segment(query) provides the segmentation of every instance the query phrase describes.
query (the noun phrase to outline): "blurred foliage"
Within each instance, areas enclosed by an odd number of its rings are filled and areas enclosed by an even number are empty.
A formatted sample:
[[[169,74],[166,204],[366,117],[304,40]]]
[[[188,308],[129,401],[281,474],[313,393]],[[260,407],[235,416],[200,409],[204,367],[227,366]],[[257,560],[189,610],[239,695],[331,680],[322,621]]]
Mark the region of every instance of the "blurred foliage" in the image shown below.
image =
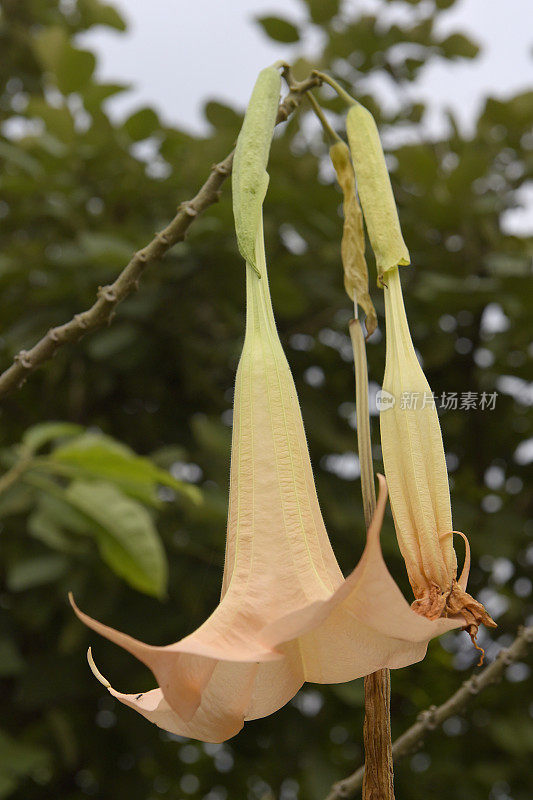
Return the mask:
[[[2,518],[26,513],[28,533],[48,547],[62,554],[46,557],[36,553],[21,561],[18,551],[12,563],[6,557],[7,589],[18,591],[52,582],[70,566],[65,554],[83,556],[86,561],[90,549],[80,537],[89,537],[95,541],[101,556],[110,568],[138,590],[161,597],[166,594],[168,573],[167,558],[148,508],[159,508],[163,505],[157,489],[163,486],[197,504],[201,498],[198,489],[174,478],[148,459],[137,456],[126,446],[100,433],[86,432],[77,424],[48,422],[31,427],[25,432],[21,444],[4,452],[4,461],[11,466],[0,482],[0,514]],[[48,455],[37,452],[50,443],[56,444]]]
[[[195,223],[187,240],[145,276],[141,291],[122,305],[112,326],[60,352],[18,392],[4,399],[0,421],[3,466],[17,478],[0,497],[2,523],[0,797],[24,799],[104,797],[155,798],[322,798],[331,784],[361,763],[362,682],[328,687],[306,686],[286,708],[270,718],[247,724],[240,736],[222,746],[175,740],[113,701],[88,672],[84,651],[92,642],[99,663],[120,691],[149,689],[152,679],[138,663],[80,626],[66,603],[69,590],[91,614],[146,641],[168,644],[194,629],[217,604],[223,559],[233,381],[244,329],[243,268],[234,237],[229,186],[220,203]],[[532,93],[486,101],[472,135],[465,136],[450,114],[447,133],[431,141],[424,130],[424,107],[398,90],[398,108],[386,112],[369,92],[367,76],[384,76],[398,89],[415,79],[429,60],[474,58],[479,48],[460,32],[441,37],[435,22],[455,0],[381,0],[375,14],[355,14],[337,0],[307,0],[308,23],[267,17],[259,21],[265,34],[290,44],[287,59],[312,25],[323,31],[313,65],[329,71],[372,108],[384,135],[403,228],[416,268],[402,273],[413,336],[434,392],[498,392],[495,411],[446,411],[441,416],[451,478],[455,527],[469,534],[474,556],[470,586],[499,621],[497,632],[481,639],[491,658],[527,616],[531,590],[531,489],[525,485],[532,422],[528,412],[533,331],[530,241],[508,233],[509,218],[533,169]],[[205,106],[212,133],[200,138],[163,124],[154,110],[144,107],[121,122],[108,115],[106,102],[127,87],[97,81],[94,55],[79,46],[76,35],[97,24],[125,29],[118,12],[97,0],[0,0],[0,225],[1,363],[6,367],[17,352],[92,303],[97,286],[111,281],[134,250],[144,245],[206,178],[211,165],[233,147],[242,113],[213,101]],[[280,331],[297,383],[324,516],[340,563],[348,571],[362,553],[364,529],[355,455],[353,376],[347,324],[352,310],[342,288],[340,194],[333,181],[318,128],[304,110],[281,127],[273,144],[265,221],[273,298]],[[493,800],[526,800],[533,726],[522,689],[528,666],[511,665],[504,682],[473,701],[466,717],[453,719],[396,769],[397,796]],[[433,643],[425,662],[393,674],[393,730],[398,735],[425,706],[441,702],[459,685],[476,660],[465,634],[457,633]],[[409,594],[390,519],[384,531],[384,550],[391,570]],[[383,335],[378,330],[368,342],[370,378],[377,386],[384,371]],[[342,130],[341,105],[326,88],[321,95],[334,123]],[[388,23],[387,11],[401,4],[403,23]],[[183,482],[201,487],[202,499],[184,490]],[[382,323],[382,296],[372,290]],[[295,72],[305,74],[309,63],[300,58]],[[377,469],[379,465],[378,429],[374,424]]]

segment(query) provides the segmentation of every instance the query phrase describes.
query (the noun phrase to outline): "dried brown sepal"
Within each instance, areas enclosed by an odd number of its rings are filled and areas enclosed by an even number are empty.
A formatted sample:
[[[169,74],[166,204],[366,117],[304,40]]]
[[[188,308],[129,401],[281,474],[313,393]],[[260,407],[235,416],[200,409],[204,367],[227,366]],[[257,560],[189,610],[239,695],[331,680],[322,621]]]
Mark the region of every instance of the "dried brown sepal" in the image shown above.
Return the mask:
[[[344,225],[341,246],[341,254],[344,272],[344,285],[347,293],[352,300],[356,300],[366,315],[365,324],[367,331],[367,337],[371,335],[377,327],[377,318],[374,306],[369,294],[368,283],[368,272],[365,257],[365,243],[362,212],[356,195],[355,184],[355,177],[348,146],[344,142],[338,141],[330,149],[330,157],[336,172],[338,182],[343,192]]]
[[[480,624],[493,628],[498,626],[487,612],[483,605],[476,600],[461,587],[458,582],[454,580],[449,591],[444,592],[434,583],[429,589],[425,589],[421,595],[413,602],[412,607],[415,612],[432,620],[438,619],[442,617],[455,617],[462,616],[466,623],[464,628],[468,633],[474,646],[481,653],[478,667],[483,663],[484,651],[476,642],[476,637]]]

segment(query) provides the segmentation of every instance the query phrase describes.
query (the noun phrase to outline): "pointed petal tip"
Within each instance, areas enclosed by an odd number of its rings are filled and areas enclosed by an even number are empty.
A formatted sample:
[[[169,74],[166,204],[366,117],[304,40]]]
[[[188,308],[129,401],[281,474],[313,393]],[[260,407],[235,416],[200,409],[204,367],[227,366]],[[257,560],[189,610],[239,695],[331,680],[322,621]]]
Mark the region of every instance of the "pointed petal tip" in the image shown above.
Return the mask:
[[[464,590],[466,590],[470,570],[471,562],[471,553],[470,549],[469,540],[464,533],[457,531],[452,532],[456,533],[462,537],[464,541],[465,545],[465,558],[463,568],[460,576],[458,580],[459,586]]]
[[[385,478],[382,474],[378,473],[377,476],[379,484],[378,496],[376,506],[367,534],[367,539],[374,539],[379,542],[380,535],[384,517],[388,494],[388,488]]]
[[[97,667],[95,663],[92,654],[92,650],[89,646],[87,653],[87,660],[90,668],[93,674],[102,685],[109,690],[112,688],[109,682],[102,674]]]
[[[388,493],[388,488],[385,476],[381,473],[377,473],[377,476],[380,490],[382,490]]]
[[[71,606],[75,613],[79,616],[81,612],[76,603],[74,599],[74,597],[73,592],[69,591],[68,594],[68,600]]]
[[[468,581],[471,564],[471,554],[469,541],[466,535],[459,531],[451,530],[453,531],[448,531],[439,535],[439,540],[442,540],[449,536],[458,535],[462,538],[465,544],[465,557],[463,567],[460,576],[456,581],[463,591],[466,590]]]
[[[68,598],[69,602],[73,610],[76,615],[84,624],[88,624],[86,621],[90,619],[77,605],[72,592],[68,592]]]

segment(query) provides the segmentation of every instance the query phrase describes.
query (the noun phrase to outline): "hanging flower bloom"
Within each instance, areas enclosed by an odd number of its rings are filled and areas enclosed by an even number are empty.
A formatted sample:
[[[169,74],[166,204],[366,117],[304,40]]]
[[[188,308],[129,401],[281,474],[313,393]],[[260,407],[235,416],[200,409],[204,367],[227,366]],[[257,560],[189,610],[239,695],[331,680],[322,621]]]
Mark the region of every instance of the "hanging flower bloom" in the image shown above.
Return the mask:
[[[383,400],[380,418],[383,459],[398,540],[416,600],[412,606],[416,612],[430,619],[461,615],[474,640],[480,623],[494,627],[494,623],[483,607],[465,591],[469,560],[468,542],[463,535],[467,549],[466,569],[463,580],[457,581],[457,563],[454,549],[448,477],[440,427],[432,393],[418,361],[411,339],[403,302],[398,265],[409,265],[410,259],[402,235],[389,177],[378,132],[372,114],[356,102],[348,112],[347,129],[357,180],[357,185],[370,240],[376,256],[379,283],[384,286],[387,337]]]
[[[113,696],[167,731],[207,741],[222,741],[238,733],[245,720],[266,716],[284,705],[306,680],[321,683],[345,682],[384,667],[403,667],[423,658],[429,639],[462,624],[461,620],[428,621],[412,612],[386,568],[379,545],[379,535],[387,494],[383,478],[377,515],[368,533],[367,547],[356,569],[345,581],[335,559],[319,509],[296,390],[276,331],[269,294],[261,227],[255,259],[262,277],[247,266],[247,322],[245,342],[236,378],[226,555],[220,605],[202,626],[181,641],[163,648],[144,644],[89,617],[72,604],[81,621],[134,655],[152,670],[160,687],[141,695],[118,693],[96,672]]]
[[[80,611],[72,600],[75,612],[86,625],[130,652],[153,672],[159,687],[143,694],[124,694],[113,689],[90,660],[94,673],[114,697],[160,727],[180,735],[218,743],[236,734],[246,721],[272,714],[294,696],[305,680],[322,683],[345,682],[384,667],[403,667],[423,658],[429,639],[463,624],[461,618],[430,621],[412,611],[387,570],[380,549],[379,536],[387,495],[383,477],[376,514],[368,532],[366,548],[356,569],[344,580],[330,545],[319,508],[300,409],[292,376],[277,334],[270,297],[264,249],[262,218],[259,214],[252,263],[246,262],[247,307],[245,340],[237,374],[235,391],[227,537],[221,600],[214,612],[198,629],[180,641],[164,647],[148,645],[99,622]],[[239,206],[240,231],[246,233],[243,249],[249,248],[250,221]],[[261,96],[262,107],[272,128],[276,109]],[[271,74],[259,82],[277,102]],[[238,168],[237,180],[247,184]]]

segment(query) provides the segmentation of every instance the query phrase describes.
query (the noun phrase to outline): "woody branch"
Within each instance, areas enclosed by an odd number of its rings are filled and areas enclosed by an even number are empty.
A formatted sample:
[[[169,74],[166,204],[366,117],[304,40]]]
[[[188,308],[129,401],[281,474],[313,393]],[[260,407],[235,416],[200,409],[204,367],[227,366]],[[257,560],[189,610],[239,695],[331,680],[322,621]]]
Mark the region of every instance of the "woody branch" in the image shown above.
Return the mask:
[[[76,315],[66,323],[52,328],[29,350],[22,350],[15,356],[12,364],[0,376],[0,397],[22,386],[30,374],[54,356],[62,346],[76,342],[84,336],[110,323],[119,304],[138,288],[140,279],[148,266],[162,259],[172,246],[183,240],[189,228],[196,218],[210,206],[219,200],[221,187],[232,171],[233,151],[212,167],[209,177],[193,198],[180,204],[176,215],[166,227],[155,235],[151,242],[136,252],[112,284],[99,287],[96,300],[90,308]],[[317,76],[311,76],[299,83],[290,78],[288,93],[279,106],[276,124],[285,121],[299,106],[305,93],[322,82]],[[285,69],[286,76],[291,74]]]
[[[393,743],[392,752],[395,761],[416,750],[421,744],[428,733],[436,729],[447,719],[465,709],[474,696],[501,679],[506,667],[526,655],[529,646],[533,641],[533,626],[520,628],[514,641],[509,648],[501,650],[495,660],[478,674],[474,675],[463,683],[461,687],[440,706],[432,706],[419,714],[416,722],[409,728]],[[334,784],[326,800],[343,800],[354,797],[363,785],[364,768],[362,767],[348,777]]]

